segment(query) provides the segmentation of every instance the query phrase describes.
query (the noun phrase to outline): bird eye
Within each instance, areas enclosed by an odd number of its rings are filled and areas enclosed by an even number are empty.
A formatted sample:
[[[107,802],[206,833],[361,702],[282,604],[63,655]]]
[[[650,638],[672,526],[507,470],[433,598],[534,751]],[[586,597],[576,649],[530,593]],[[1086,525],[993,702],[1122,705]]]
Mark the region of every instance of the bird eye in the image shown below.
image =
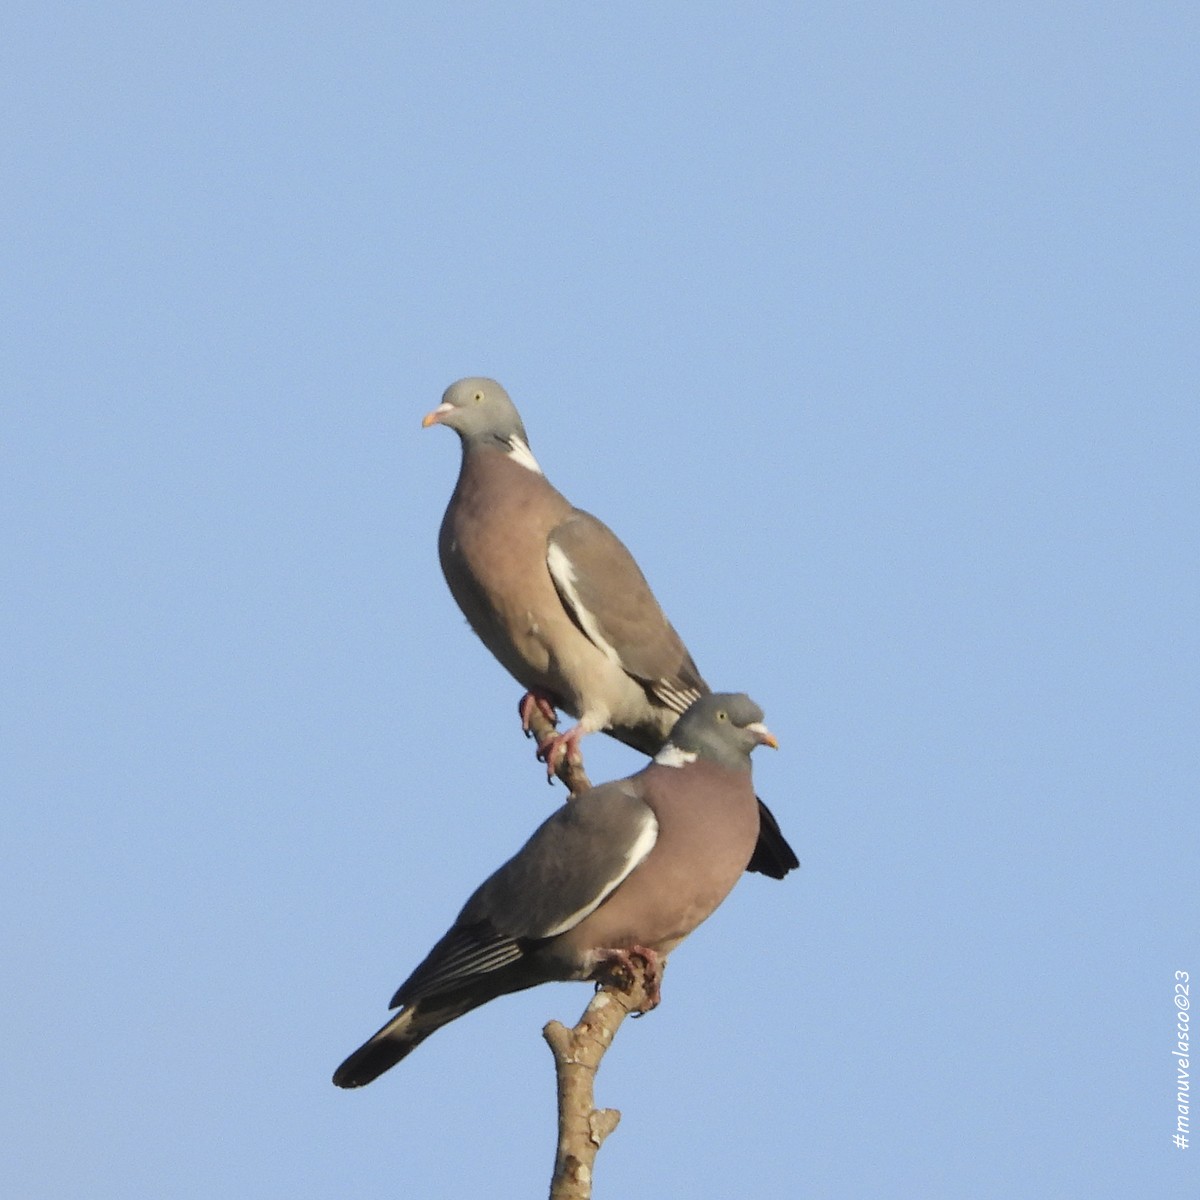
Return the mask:
[[[484,400],[484,394],[482,391],[478,391],[474,393],[473,399],[476,404]]]
[[[728,719],[727,714],[724,710],[718,710],[716,716],[719,721],[724,721]]]

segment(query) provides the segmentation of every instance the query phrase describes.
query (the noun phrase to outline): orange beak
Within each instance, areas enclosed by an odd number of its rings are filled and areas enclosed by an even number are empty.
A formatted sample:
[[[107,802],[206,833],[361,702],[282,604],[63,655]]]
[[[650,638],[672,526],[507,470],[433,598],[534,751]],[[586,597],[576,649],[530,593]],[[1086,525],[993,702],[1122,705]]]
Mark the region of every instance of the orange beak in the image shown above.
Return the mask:
[[[453,411],[453,405],[444,403],[424,416],[422,423],[422,428],[427,428],[436,423],[440,423],[443,416]]]
[[[779,744],[777,739],[765,725],[760,722],[756,722],[745,727],[757,736],[759,743],[769,746],[774,749],[779,749]]]

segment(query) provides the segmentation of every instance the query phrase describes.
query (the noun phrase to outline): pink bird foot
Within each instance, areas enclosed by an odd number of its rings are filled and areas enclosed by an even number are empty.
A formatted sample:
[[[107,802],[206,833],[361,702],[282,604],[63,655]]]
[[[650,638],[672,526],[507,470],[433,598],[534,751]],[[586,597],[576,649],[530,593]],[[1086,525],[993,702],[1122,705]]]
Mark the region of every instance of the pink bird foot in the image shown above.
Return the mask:
[[[582,757],[579,744],[586,731],[580,723],[564,733],[556,733],[548,737],[539,744],[536,754],[537,758],[546,764],[548,780],[552,781],[560,766],[566,761],[582,766]]]
[[[530,690],[525,693],[519,703],[519,714],[521,718],[522,730],[527,737],[532,735],[531,724],[531,719],[534,712],[538,712],[552,725],[557,725],[558,717],[556,710],[548,696],[543,693]]]
[[[614,985],[627,992],[631,991],[640,965],[644,973],[645,1000],[637,1011],[637,1015],[643,1015],[658,1006],[661,1000],[661,984],[663,976],[663,961],[655,951],[639,944],[626,949],[606,949],[598,952],[598,965],[594,973],[600,982]]]

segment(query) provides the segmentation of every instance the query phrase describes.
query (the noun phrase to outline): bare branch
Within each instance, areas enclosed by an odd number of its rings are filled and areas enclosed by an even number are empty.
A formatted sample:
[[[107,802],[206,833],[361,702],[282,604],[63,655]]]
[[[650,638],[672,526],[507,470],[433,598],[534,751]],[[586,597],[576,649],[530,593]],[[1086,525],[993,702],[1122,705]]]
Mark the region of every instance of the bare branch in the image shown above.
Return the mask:
[[[646,971],[635,967],[627,989],[616,983],[607,983],[594,995],[574,1029],[552,1020],[542,1032],[554,1055],[558,1095],[559,1137],[549,1200],[589,1200],[592,1193],[593,1164],[598,1150],[620,1120],[619,1110],[594,1108],[594,1080],[602,1058],[624,1019],[631,1013],[644,1011],[653,1004]]]
[[[542,1032],[554,1056],[558,1099],[558,1143],[549,1200],[591,1200],[594,1159],[601,1145],[621,1120],[619,1110],[594,1108],[594,1081],[600,1062],[624,1019],[631,1013],[647,1011],[657,1003],[659,974],[648,962],[641,968],[633,962],[628,971],[606,981],[593,997],[573,1030],[556,1021],[549,1022]],[[579,752],[560,761],[555,773],[568,789],[571,799],[591,787]],[[557,733],[555,724],[540,706],[522,704],[522,716],[540,749]]]
[[[555,773],[566,786],[572,797],[590,789],[591,785],[584,768],[582,758],[577,755],[563,758]],[[529,731],[539,747],[556,734],[556,727],[542,711],[535,707],[528,714]]]

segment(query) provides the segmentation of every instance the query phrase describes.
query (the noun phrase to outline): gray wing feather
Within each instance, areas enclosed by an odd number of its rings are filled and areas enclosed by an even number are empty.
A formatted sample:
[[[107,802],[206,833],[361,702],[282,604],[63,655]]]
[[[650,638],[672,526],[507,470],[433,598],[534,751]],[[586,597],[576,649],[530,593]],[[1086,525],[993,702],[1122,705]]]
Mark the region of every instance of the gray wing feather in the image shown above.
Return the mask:
[[[517,938],[539,939],[563,932],[600,904],[642,860],[653,846],[658,826],[653,814],[632,784],[622,781],[596,787],[560,808],[539,827],[522,849],[479,888],[464,908],[458,922],[486,921],[492,926]]]
[[[584,511],[576,510],[549,534],[547,562],[562,602],[583,633],[610,656],[631,676],[639,680],[666,706],[681,712],[708,689],[677,632],[671,625],[630,552],[605,524]]]
[[[457,990],[520,959],[528,945],[567,931],[598,907],[645,858],[657,837],[657,819],[632,785],[625,781],[599,786],[572,801],[549,817],[515,856],[502,866],[472,895],[452,927],[393,996],[392,1007],[409,1004],[426,997]]]

